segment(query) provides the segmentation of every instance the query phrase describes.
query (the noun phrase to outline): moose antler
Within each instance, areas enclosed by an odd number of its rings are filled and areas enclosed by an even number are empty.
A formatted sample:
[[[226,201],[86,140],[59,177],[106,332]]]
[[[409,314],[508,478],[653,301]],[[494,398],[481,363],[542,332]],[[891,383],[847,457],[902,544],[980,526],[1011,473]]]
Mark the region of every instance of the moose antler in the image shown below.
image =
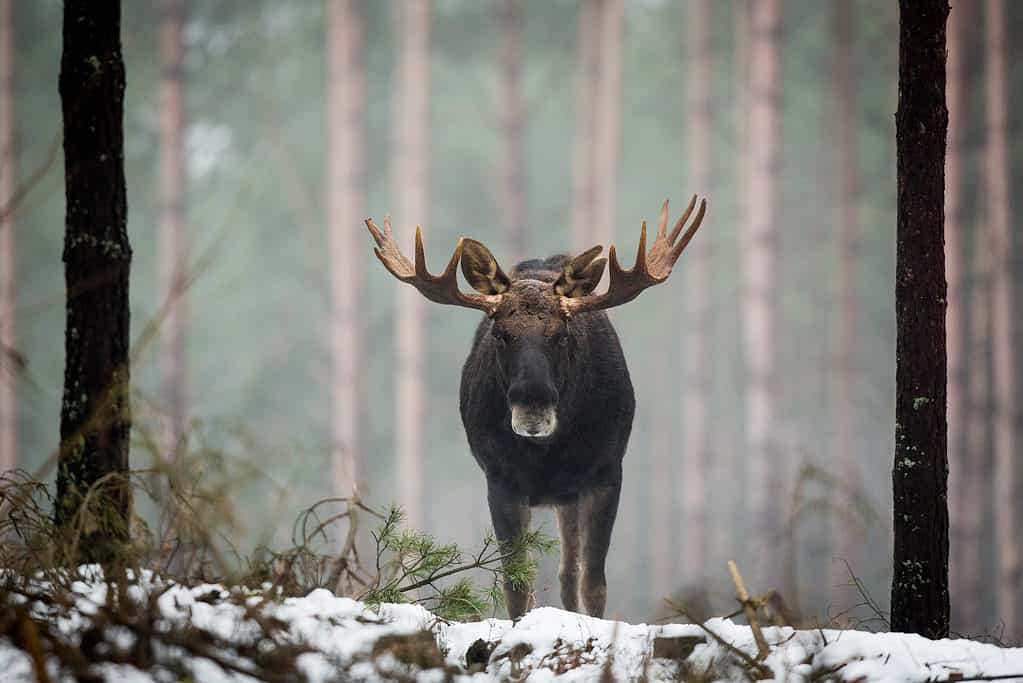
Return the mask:
[[[696,206],[697,196],[693,195],[691,201],[668,236],[667,232],[668,200],[662,206],[659,227],[655,241],[648,252],[646,248],[646,221],[642,223],[641,231],[635,264],[631,270],[622,269],[617,258],[615,246],[611,246],[609,255],[610,267],[610,283],[607,292],[571,298],[563,297],[561,303],[566,315],[611,308],[631,301],[645,289],[665,281],[671,273],[673,266],[700,226],[705,214],[707,200],[701,200],[695,219],[679,240],[679,235]]]
[[[452,256],[443,272],[438,276],[430,274],[426,269],[424,249],[419,225],[416,229],[415,242],[415,266],[400,251],[393,239],[389,216],[385,216],[383,230],[378,227],[371,218],[364,221],[378,246],[373,250],[386,269],[398,279],[414,286],[428,299],[437,303],[461,306],[482,310],[491,316],[501,301],[501,294],[493,295],[461,292],[458,287],[456,269],[462,254],[464,238],[460,238]]]

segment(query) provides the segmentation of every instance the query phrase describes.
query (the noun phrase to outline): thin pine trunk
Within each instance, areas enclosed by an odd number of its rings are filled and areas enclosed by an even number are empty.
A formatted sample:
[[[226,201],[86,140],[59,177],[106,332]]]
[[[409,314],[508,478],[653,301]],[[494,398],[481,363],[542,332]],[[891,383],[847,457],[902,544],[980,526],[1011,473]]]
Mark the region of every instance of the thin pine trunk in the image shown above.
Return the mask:
[[[402,2],[394,5],[398,51],[395,101],[393,165],[394,195],[396,199],[396,228],[402,244],[412,244],[415,225],[428,222],[428,139],[429,49],[431,1],[423,0],[416,2]],[[411,526],[421,526],[425,519],[423,496],[425,472],[423,461],[425,433],[424,426],[424,394],[425,372],[423,331],[425,320],[425,302],[414,288],[402,287],[398,292],[396,323],[397,468],[399,500],[405,509]]]
[[[186,345],[188,323],[185,290],[187,262],[187,243],[185,213],[186,170],[184,160],[184,49],[182,35],[186,0],[162,0],[160,34],[161,75],[160,80],[160,184],[159,249],[160,289],[167,308],[161,331],[161,345],[160,362],[162,389],[169,426],[164,456],[169,461],[173,461],[185,435],[189,410],[189,394],[187,376]]]
[[[985,626],[982,615],[989,613],[981,596],[990,595],[992,583],[988,558],[993,556],[989,548],[991,537],[991,445],[992,403],[991,352],[992,340],[991,311],[991,261],[990,246],[984,221],[979,221],[974,231],[973,248],[973,267],[970,279],[969,373],[966,381],[965,432],[964,456],[960,470],[952,470],[951,474],[960,478],[956,488],[960,493],[961,502],[955,520],[962,530],[961,536],[951,539],[958,542],[953,556],[959,565],[956,589],[952,596],[955,601],[957,630],[963,633],[977,633]]]
[[[690,244],[687,265],[688,312],[683,354],[687,375],[684,387],[682,425],[684,431],[681,474],[679,478],[683,499],[682,577],[690,581],[701,581],[707,566],[709,522],[705,492],[709,487],[710,408],[711,390],[709,340],[712,327],[710,265],[712,253],[709,234]],[[685,119],[688,129],[689,184],[696,193],[707,194],[712,183],[713,87],[713,70],[711,40],[713,32],[712,0],[696,0],[690,3],[688,27],[688,104]]]
[[[734,42],[734,87],[735,165],[735,220],[741,234],[747,223],[748,207],[749,151],[749,118],[751,14],[749,0],[735,0],[734,11],[735,33]],[[737,544],[741,546],[752,540],[748,530],[752,518],[750,502],[744,494],[735,509],[728,507],[729,523],[737,532],[717,543],[718,548],[730,559],[734,554],[733,548]],[[737,485],[747,492],[750,487],[748,465],[744,442],[741,448],[736,445],[735,432],[743,432],[744,416],[738,420],[735,430],[728,430],[731,437],[727,452],[732,455],[725,468],[734,471],[738,479]],[[741,353],[745,354],[745,338],[740,343]],[[727,534],[715,534],[716,537],[727,537]],[[746,434],[741,434],[743,442]],[[740,326],[744,324],[740,318]]]
[[[685,474],[676,474],[674,463],[677,451],[673,437],[675,421],[664,405],[651,406],[648,460],[649,464],[647,517],[649,526],[649,540],[647,551],[650,585],[642,599],[652,597],[658,601],[669,597],[679,584],[689,584],[695,577],[689,574],[678,575],[676,571],[676,558],[681,550],[683,562],[690,549],[678,545],[682,531],[696,522],[683,515],[680,519],[675,506],[678,489],[677,483]],[[662,369],[650,379],[654,400],[665,401],[674,392],[663,368],[670,363],[670,351],[667,334],[654,342],[653,352],[660,362],[656,365]]]
[[[14,51],[13,0],[0,0],[0,473],[13,469],[18,465],[16,382],[17,378],[15,305],[16,301],[16,261],[14,231],[14,218],[10,205],[14,189],[14,175],[16,159],[14,146],[13,69]]]
[[[526,201],[524,139],[525,109],[522,86],[524,4],[522,0],[504,0],[501,9],[502,41],[501,56],[501,70],[502,98],[500,110],[500,119],[502,134],[502,155],[500,191],[501,210],[510,257],[515,263],[526,257]]]
[[[1019,507],[1016,502],[1020,481],[1017,447],[1015,397],[1016,387],[1014,351],[1014,307],[1009,170],[1007,152],[1006,111],[1005,0],[987,0],[985,5],[986,111],[986,130],[987,134],[985,180],[988,224],[993,258],[992,287],[994,390],[995,527],[998,556],[997,599],[1006,636],[1013,638],[1020,636],[1023,625],[1020,585]]]
[[[961,151],[963,135],[962,102],[962,8],[957,6],[950,14],[947,30],[946,105],[948,110],[948,131],[945,164],[945,258],[948,299],[946,326],[948,369],[948,438],[950,467],[949,490],[950,524],[950,575],[952,622],[962,627],[964,617],[972,611],[968,603],[976,603],[976,597],[966,593],[966,587],[975,583],[976,577],[965,576],[964,569],[972,563],[968,556],[968,547],[975,553],[979,550],[975,542],[980,529],[968,527],[966,507],[978,505],[980,501],[972,501],[964,498],[968,451],[964,451],[966,391],[964,340],[966,336],[964,270],[965,263],[964,234],[961,209]]]
[[[945,63],[947,0],[900,0],[899,105],[897,115],[897,139],[898,211],[896,283],[897,340],[896,357],[896,433],[893,469],[893,574],[891,596],[891,629],[937,638],[947,636],[949,624],[945,306],[946,294],[943,241],[944,165],[947,124],[945,100]]]
[[[360,361],[361,347],[359,297],[363,233],[361,229],[364,159],[362,123],[363,69],[361,58],[363,9],[361,0],[326,0],[327,44],[326,211],[330,299],[329,345],[331,357],[331,430],[332,496],[348,496],[357,490],[362,471],[359,430],[361,383]]]
[[[129,273],[132,254],[128,238],[126,193],[123,163],[123,116],[125,73],[120,40],[120,2],[116,0],[65,0],[63,16],[63,48],[59,85],[63,113],[66,199],[64,259],[67,296],[65,339],[66,360],[60,426],[60,444],[55,511],[56,524],[70,535],[85,529],[74,541],[75,555],[64,559],[71,563],[113,561],[128,538],[131,502],[128,480],[131,420],[129,345]],[[91,491],[89,509],[83,509],[85,495]]]
[[[777,205],[779,152],[779,125],[778,106],[780,75],[778,36],[780,25],[780,0],[759,0],[751,5],[749,87],[747,206],[743,242],[743,316],[745,351],[747,365],[746,414],[748,505],[757,552],[771,553],[767,539],[779,531],[779,491],[784,482],[780,480],[773,435],[778,387],[775,345],[776,332],[777,286],[776,270],[778,233]],[[778,557],[767,557],[761,578],[776,581]]]
[[[571,216],[573,250],[580,251],[589,247],[594,241],[595,162],[596,104],[600,73],[600,36],[599,31],[602,0],[580,0],[577,33],[577,69],[575,127]]]
[[[623,0],[603,0],[600,19],[600,69],[599,88],[596,105],[595,158],[594,236],[596,243],[608,246],[614,240],[617,209],[617,187],[620,129],[621,87],[621,61],[623,22]]]
[[[836,431],[835,453],[837,474],[844,488],[859,490],[861,479],[857,438],[858,430],[856,413],[858,368],[856,343],[858,324],[857,269],[859,253],[859,229],[856,210],[858,195],[857,166],[856,68],[854,62],[854,9],[851,0],[838,0],[834,6],[833,24],[834,54],[833,94],[835,106],[835,129],[836,231],[838,258],[835,326],[833,332],[833,403]],[[833,523],[834,557],[844,560],[852,567],[859,567],[861,541],[853,532],[848,516],[837,512],[832,515]],[[845,562],[834,559],[830,562],[831,586],[836,587],[848,583],[849,577]]]

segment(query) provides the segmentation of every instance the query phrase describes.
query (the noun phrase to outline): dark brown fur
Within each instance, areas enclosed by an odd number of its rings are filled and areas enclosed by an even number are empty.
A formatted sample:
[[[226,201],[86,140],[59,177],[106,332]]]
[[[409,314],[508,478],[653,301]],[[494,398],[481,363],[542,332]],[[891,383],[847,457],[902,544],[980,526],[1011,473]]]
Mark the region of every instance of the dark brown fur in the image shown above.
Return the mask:
[[[508,544],[529,527],[530,507],[549,504],[556,508],[562,541],[560,573],[562,605],[577,612],[581,606],[590,615],[603,616],[606,600],[605,563],[618,504],[622,478],[622,462],[630,433],[635,407],[632,385],[617,335],[603,311],[583,313],[567,318],[553,287],[569,260],[565,255],[521,263],[507,275],[485,275],[488,253],[473,261],[475,269],[466,276],[478,291],[505,289],[498,311],[482,320],[462,372],[460,399],[461,415],[472,453],[485,474],[492,522],[499,541]],[[511,427],[511,398],[521,405],[556,405],[557,427],[548,437],[521,437]],[[504,586],[509,614],[516,619],[529,608],[530,591],[510,585]],[[586,294],[598,284],[594,281],[575,286]]]

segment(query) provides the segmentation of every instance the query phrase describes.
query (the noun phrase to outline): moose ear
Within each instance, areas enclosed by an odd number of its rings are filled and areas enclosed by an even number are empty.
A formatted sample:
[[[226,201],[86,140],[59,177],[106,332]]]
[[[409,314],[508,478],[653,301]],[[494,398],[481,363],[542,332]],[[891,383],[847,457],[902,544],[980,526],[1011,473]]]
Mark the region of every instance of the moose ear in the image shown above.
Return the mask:
[[[595,258],[602,252],[602,246],[598,245],[577,256],[569,261],[564,267],[562,272],[554,284],[555,292],[562,296],[573,298],[589,295],[597,286],[603,274],[607,262],[607,258]]]
[[[461,257],[461,266],[463,274],[468,282],[474,289],[483,294],[492,295],[501,294],[508,290],[511,283],[509,278],[501,269],[491,252],[482,243],[465,237]]]

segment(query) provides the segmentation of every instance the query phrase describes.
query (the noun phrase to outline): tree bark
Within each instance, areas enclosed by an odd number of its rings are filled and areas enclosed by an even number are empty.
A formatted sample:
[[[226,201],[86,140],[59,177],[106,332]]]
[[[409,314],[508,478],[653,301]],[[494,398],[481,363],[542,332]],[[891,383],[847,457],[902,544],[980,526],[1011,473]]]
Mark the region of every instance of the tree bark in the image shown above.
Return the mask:
[[[766,539],[780,530],[777,494],[782,483],[776,461],[773,430],[778,387],[775,346],[775,319],[777,304],[776,268],[778,235],[777,224],[777,193],[779,157],[779,124],[778,107],[780,76],[778,36],[780,29],[780,0],[759,0],[751,5],[749,69],[748,169],[743,264],[743,322],[747,376],[745,405],[746,419],[748,506],[757,552],[772,553]],[[778,557],[768,557],[764,565],[765,579],[776,580]]]
[[[415,225],[428,222],[428,136],[429,52],[431,1],[422,1],[395,4],[396,33],[398,49],[395,100],[393,173],[397,232],[404,244],[412,244]],[[402,287],[398,292],[396,327],[397,349],[396,378],[399,499],[407,514],[410,526],[422,526],[425,514],[423,499],[425,469],[423,465],[424,427],[424,344],[422,332],[425,320],[424,300],[414,288]]]
[[[858,430],[856,413],[858,366],[857,358],[858,320],[857,273],[860,237],[856,209],[858,197],[857,165],[856,68],[854,62],[854,12],[851,0],[838,0],[834,5],[833,25],[834,53],[833,93],[835,108],[835,151],[837,271],[836,312],[833,334],[833,404],[836,432],[835,453],[837,474],[843,486],[853,490],[859,489],[861,484],[857,438]],[[860,566],[858,548],[862,546],[853,532],[846,515],[833,513],[833,558],[830,564],[831,587],[842,586],[850,581],[845,561],[854,567]]]
[[[501,55],[501,79],[502,99],[500,109],[500,117],[502,144],[502,162],[500,172],[500,201],[508,251],[514,263],[526,258],[526,197],[524,143],[525,106],[522,89],[522,79],[524,6],[522,0],[503,0],[501,7],[502,40]]]
[[[1006,113],[1005,10],[1004,0],[987,0],[985,5],[986,119],[985,181],[989,235],[993,260],[992,279],[994,410],[994,472],[995,546],[998,550],[997,602],[1007,637],[1018,637],[1023,626],[1020,586],[1019,506],[1016,501],[1020,482],[1017,448],[1015,396],[1016,390],[1014,348],[1014,300],[1009,173],[1007,150]]]
[[[900,0],[899,104],[897,118],[898,217],[896,283],[897,333],[896,372],[896,432],[893,477],[894,556],[891,598],[891,629],[936,638],[947,636],[949,624],[945,309],[946,291],[943,242],[944,162],[947,125],[945,60],[947,0]]]
[[[965,264],[964,233],[962,221],[960,176],[963,121],[961,116],[962,94],[962,6],[957,6],[950,14],[947,30],[946,104],[948,111],[947,153],[945,159],[945,221],[944,225],[946,278],[948,290],[948,305],[946,313],[946,329],[948,372],[948,438],[950,467],[949,490],[950,522],[950,589],[952,620],[961,630],[965,619],[978,597],[965,591],[975,579],[965,575],[963,570],[970,562],[968,547],[977,554],[976,537],[982,530],[967,527],[968,514],[965,508],[981,503],[964,498],[967,466],[966,462],[964,418],[966,402],[965,347],[963,341],[967,332],[965,324],[966,296],[963,273]]]
[[[362,472],[359,426],[361,386],[360,358],[362,346],[359,311],[361,271],[364,166],[363,129],[363,100],[364,78],[361,54],[363,25],[362,0],[326,0],[327,41],[326,210],[330,297],[329,345],[331,357],[331,432],[332,496],[348,496],[357,490]]]
[[[682,577],[691,581],[701,581],[707,566],[709,523],[705,493],[710,484],[708,475],[710,436],[709,422],[711,395],[709,340],[712,327],[710,265],[712,253],[710,235],[701,235],[702,239],[694,240],[688,249],[686,269],[689,312],[682,356],[685,360],[687,378],[683,385],[682,424],[684,429],[680,483],[683,499]],[[685,119],[688,129],[689,184],[694,192],[705,194],[712,185],[713,87],[713,69],[711,43],[713,32],[713,6],[710,0],[695,0],[689,4],[688,38],[688,104]]]
[[[164,457],[172,462],[185,437],[189,410],[189,395],[186,358],[187,322],[187,302],[185,296],[185,284],[188,258],[185,213],[186,171],[184,157],[184,49],[182,35],[185,11],[185,0],[162,0],[160,35],[161,76],[160,81],[160,194],[159,245],[160,289],[167,308],[161,331],[162,343],[160,363],[163,394],[169,425]]]
[[[120,0],[65,0],[63,18],[63,48],[59,84],[63,115],[66,192],[66,216],[64,253],[67,305],[65,340],[66,359],[60,429],[61,443],[57,478],[56,523],[70,533],[75,531],[75,555],[64,559],[70,562],[110,562],[128,537],[131,501],[128,479],[130,426],[129,303],[129,273],[132,254],[128,238],[123,148],[123,114],[125,75],[120,39]],[[83,509],[83,497],[92,489],[92,497],[88,509]]]
[[[596,243],[609,246],[614,239],[617,211],[617,191],[620,127],[621,87],[621,59],[623,20],[623,0],[603,0],[600,19],[600,67],[599,88],[597,100],[595,138],[592,142],[595,156],[594,237]]]
[[[14,53],[13,0],[0,0],[0,473],[14,469],[18,463],[16,384],[18,371],[16,344],[16,260],[14,230],[14,218],[10,204],[13,195],[15,166],[13,93],[14,87]]]
[[[578,66],[576,99],[572,205],[571,209],[572,235],[572,246],[577,253],[593,244],[595,213],[595,167],[596,105],[600,76],[600,19],[603,0],[581,0],[578,18],[577,37],[577,56]]]

